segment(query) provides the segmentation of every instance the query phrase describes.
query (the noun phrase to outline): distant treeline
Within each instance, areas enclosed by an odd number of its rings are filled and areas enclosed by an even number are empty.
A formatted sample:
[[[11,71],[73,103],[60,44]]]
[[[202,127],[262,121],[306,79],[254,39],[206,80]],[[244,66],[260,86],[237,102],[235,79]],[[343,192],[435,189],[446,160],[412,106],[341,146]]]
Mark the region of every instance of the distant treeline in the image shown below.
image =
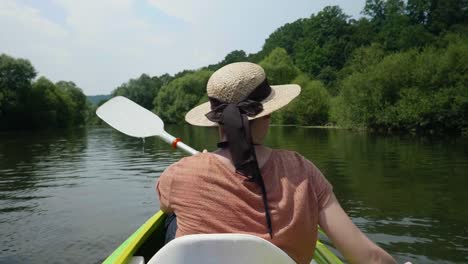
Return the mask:
[[[110,99],[110,95],[93,95],[89,96],[88,94],[87,99],[92,105],[96,106],[103,102],[104,101],[108,101],[106,100]]]
[[[34,80],[36,76],[36,71],[29,61],[22,59],[16,59],[4,54],[0,54],[0,129],[25,129],[48,128],[63,128],[85,124],[90,109],[85,96],[80,88],[76,86],[73,82],[65,81],[60,81],[55,84],[44,77]]]
[[[283,110],[274,113],[273,122],[277,124],[320,125],[337,125],[343,127],[391,130],[438,131],[460,131],[468,128],[468,0],[367,0],[362,13],[364,17],[353,20],[337,6],[329,6],[307,18],[298,20],[280,27],[267,38],[263,47],[258,53],[248,54],[241,50],[231,51],[221,62],[195,70],[186,70],[173,75],[149,76],[144,74],[121,85],[112,92],[112,96],[123,95],[160,115],[167,123],[182,123],[185,113],[194,106],[208,100],[205,94],[207,80],[214,71],[229,63],[243,61],[259,63],[266,71],[270,84],[296,83],[302,86],[301,96]],[[18,87],[30,87],[24,90],[49,90],[54,92],[43,93],[40,98],[47,98],[51,94],[63,94],[56,97],[65,102],[69,92],[63,88],[63,82],[53,84],[42,78],[32,83],[34,70],[21,80],[11,76],[12,86],[0,79],[0,126],[7,116],[13,117],[23,110],[16,105],[31,107],[25,112],[33,111],[28,118],[36,121],[40,112],[61,125],[65,120],[52,113],[60,108],[58,103],[36,112],[31,106],[39,107],[41,99],[30,105],[25,102]],[[10,73],[4,72],[0,62],[0,78]],[[25,61],[18,60],[26,69],[31,65]],[[34,98],[30,92],[25,98]],[[12,59],[4,55],[1,60]],[[78,88],[67,82],[68,87]],[[3,90],[11,92],[5,96]],[[75,120],[83,120],[75,116]]]
[[[267,38],[261,52],[248,54],[241,50],[232,51],[221,62],[195,70],[185,70],[173,76],[167,75],[152,77],[145,74],[118,87],[112,92],[113,96],[124,95],[160,115],[166,122],[181,123],[186,112],[194,106],[207,100],[205,93],[206,82],[212,72],[229,63],[241,61],[249,61],[261,64],[266,71],[271,84],[297,83],[302,86],[302,94],[293,104],[273,115],[273,122],[279,124],[316,125],[337,125],[343,127],[429,131],[458,131],[468,128],[468,1],[464,0],[386,0],[367,0],[363,12],[364,17],[352,20],[337,6],[326,7],[320,12],[280,27]]]

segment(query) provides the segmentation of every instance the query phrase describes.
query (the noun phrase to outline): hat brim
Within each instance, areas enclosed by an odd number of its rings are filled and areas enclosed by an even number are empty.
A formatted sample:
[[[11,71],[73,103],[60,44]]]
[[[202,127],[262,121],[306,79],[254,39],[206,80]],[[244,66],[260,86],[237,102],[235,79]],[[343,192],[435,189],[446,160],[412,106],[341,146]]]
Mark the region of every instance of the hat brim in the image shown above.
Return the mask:
[[[301,88],[299,85],[293,84],[289,84],[285,85],[271,85],[272,90],[269,96],[262,101],[263,109],[258,115],[247,118],[250,120],[265,116],[285,106],[289,103],[300,94]],[[186,114],[185,119],[191,125],[208,127],[213,126],[218,126],[218,124],[207,119],[205,115],[211,111],[211,106],[209,101],[192,109]]]

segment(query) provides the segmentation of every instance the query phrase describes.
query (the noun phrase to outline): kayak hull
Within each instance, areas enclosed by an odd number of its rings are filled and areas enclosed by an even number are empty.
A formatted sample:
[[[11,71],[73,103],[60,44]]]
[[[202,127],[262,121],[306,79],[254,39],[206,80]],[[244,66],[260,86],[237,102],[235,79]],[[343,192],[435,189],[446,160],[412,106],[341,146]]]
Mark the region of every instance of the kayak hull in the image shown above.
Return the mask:
[[[164,246],[165,236],[165,230],[164,223],[167,215],[161,211],[159,211],[149,219],[128,238],[108,257],[104,260],[103,264],[126,264],[131,260],[133,256],[143,256],[147,263],[157,251]],[[328,249],[329,248],[318,240],[317,243],[314,255],[314,261],[319,264],[342,264],[341,260]]]

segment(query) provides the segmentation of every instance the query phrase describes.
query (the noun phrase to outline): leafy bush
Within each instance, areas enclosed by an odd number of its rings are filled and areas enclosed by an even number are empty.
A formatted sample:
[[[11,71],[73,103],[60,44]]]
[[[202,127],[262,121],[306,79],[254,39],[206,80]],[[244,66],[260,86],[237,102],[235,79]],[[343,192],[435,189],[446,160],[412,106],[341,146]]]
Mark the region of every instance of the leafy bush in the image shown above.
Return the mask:
[[[29,61],[22,59],[18,59],[2,54],[0,57],[0,128],[6,129],[27,128],[37,128],[68,127],[74,125],[81,125],[85,123],[88,112],[88,106],[86,102],[86,98],[81,89],[72,82],[59,81],[56,85],[44,77],[39,78],[37,81],[33,82],[36,73],[34,68]]]
[[[325,125],[328,121],[328,114],[330,102],[330,96],[322,82],[316,80],[312,81],[302,73],[296,79],[292,81],[292,83],[299,84],[302,88],[300,96],[278,113],[280,122],[284,124],[311,125]]]
[[[154,98],[154,106],[155,104],[154,112],[158,114],[165,122],[172,123],[178,123],[183,121],[186,113],[192,108],[197,105],[206,93],[206,85],[208,80],[212,73],[211,71],[206,70],[202,70],[193,73],[189,73],[173,80],[166,85],[162,87],[156,98]]]
[[[380,127],[393,127],[407,129],[460,129],[467,126],[468,100],[468,89],[466,85],[468,81],[468,38],[460,36],[454,39],[452,35],[451,41],[447,48],[427,48],[421,51],[415,50],[388,55],[380,62],[361,71],[356,71],[343,80],[341,94],[343,101],[343,105],[349,113],[349,121],[355,126]]]
[[[297,75],[299,71],[294,65],[291,59],[287,53],[285,49],[280,48],[276,48],[262,61],[260,63],[267,75],[270,84],[283,84],[290,83]]]
[[[124,96],[128,98],[146,108],[150,110],[154,108],[153,103],[154,98],[158,93],[160,89],[163,84],[163,80],[157,77],[151,77],[146,74],[142,74],[139,78],[135,79],[131,79],[127,82],[118,87],[112,92],[112,96]]]

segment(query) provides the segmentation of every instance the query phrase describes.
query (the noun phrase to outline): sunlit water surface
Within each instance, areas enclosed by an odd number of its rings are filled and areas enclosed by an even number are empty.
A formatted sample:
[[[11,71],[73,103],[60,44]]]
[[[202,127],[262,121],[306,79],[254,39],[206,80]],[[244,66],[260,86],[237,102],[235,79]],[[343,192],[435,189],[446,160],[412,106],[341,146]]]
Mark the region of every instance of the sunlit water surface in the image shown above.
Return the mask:
[[[72,131],[0,132],[0,263],[99,263],[129,235],[159,208],[154,186],[158,177],[167,166],[185,155],[153,137],[144,140],[127,137],[109,128],[89,128]],[[468,140],[461,138],[433,138],[409,136],[381,136],[342,130],[312,129],[289,127],[272,127],[266,144],[273,147],[295,150],[312,160],[323,172],[333,185],[336,195],[355,223],[372,239],[396,257],[399,261],[410,260],[416,263],[468,263],[468,149]],[[186,126],[171,126],[168,131],[184,139],[186,143],[198,149],[213,150],[217,139],[216,129],[193,128]]]

